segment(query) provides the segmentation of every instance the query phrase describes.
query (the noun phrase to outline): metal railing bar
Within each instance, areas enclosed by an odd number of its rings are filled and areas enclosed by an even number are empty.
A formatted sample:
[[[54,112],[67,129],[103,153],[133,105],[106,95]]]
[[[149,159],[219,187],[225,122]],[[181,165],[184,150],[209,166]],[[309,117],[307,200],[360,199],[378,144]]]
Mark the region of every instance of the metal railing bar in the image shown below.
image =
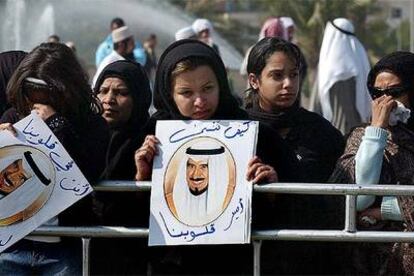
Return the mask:
[[[90,256],[90,238],[82,238],[82,276],[86,276],[90,275],[90,262],[89,264]]]
[[[340,242],[414,242],[414,232],[407,232],[391,231],[387,232],[381,231],[359,231],[352,233],[341,230],[262,230],[258,231],[252,231],[252,239],[267,240],[279,240],[302,241],[317,241]]]
[[[345,202],[346,205],[345,210],[345,225],[344,230],[347,232],[356,232],[356,196],[354,195],[346,195]]]
[[[358,231],[354,233],[347,232],[343,230],[299,230],[293,229],[291,230],[252,230],[252,240],[270,240],[321,241],[335,241],[340,242],[344,241],[355,242],[414,242],[414,232],[407,232],[391,231],[387,232],[381,231]],[[142,238],[148,238],[149,230],[145,228],[108,227],[103,226],[89,227],[42,226],[32,232],[33,235],[50,236],[80,237],[97,238],[129,238],[133,237]]]
[[[259,185],[253,185],[253,192],[268,193],[286,193],[303,194],[326,195],[405,195],[414,195],[414,185],[368,185],[346,184],[335,184],[301,183],[269,183],[271,184]],[[125,192],[130,191],[151,191],[151,181],[110,181],[103,181],[93,186],[94,190],[99,191]]]
[[[260,263],[261,255],[261,251],[262,241],[260,240],[253,240],[253,251],[254,249],[253,256],[253,275],[255,276],[259,276],[260,274],[261,268],[261,261]]]

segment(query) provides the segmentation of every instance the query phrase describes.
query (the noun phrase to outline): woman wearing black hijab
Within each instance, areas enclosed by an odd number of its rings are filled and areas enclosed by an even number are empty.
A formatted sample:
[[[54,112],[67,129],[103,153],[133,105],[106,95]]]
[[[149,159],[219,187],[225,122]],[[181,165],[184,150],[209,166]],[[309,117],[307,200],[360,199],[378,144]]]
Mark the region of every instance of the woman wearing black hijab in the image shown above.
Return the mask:
[[[143,142],[139,140],[142,135],[142,131],[149,118],[148,112],[151,102],[151,93],[147,76],[139,64],[125,60],[121,60],[108,65],[104,69],[98,78],[94,90],[103,106],[103,116],[110,126],[111,136],[109,146],[106,157],[106,167],[101,178],[106,179],[129,180],[133,178],[135,174],[135,169],[133,161],[135,149]]]
[[[151,117],[147,134],[154,134],[156,120],[209,120],[213,119],[228,120],[248,120],[247,113],[239,108],[237,100],[233,96],[228,85],[226,71],[221,59],[212,48],[200,42],[193,40],[180,40],[170,45],[161,56],[157,69],[154,92],[154,102],[157,112]],[[245,273],[252,269],[252,249],[247,246],[226,246],[187,247],[178,252],[167,254],[171,257],[158,257],[170,264],[166,272],[171,273],[208,274]],[[294,181],[296,176],[300,175],[297,170],[294,155],[284,143],[277,133],[260,124],[257,148],[257,156],[249,162],[247,178],[254,183],[266,183],[279,181]],[[142,147],[137,150],[135,157],[137,169],[136,180],[148,180],[151,173],[151,164],[156,152],[157,137],[148,135]],[[271,207],[275,199],[270,195],[254,195],[253,212],[253,227],[269,227],[275,218],[271,216]],[[172,264],[176,264],[177,271],[172,270]],[[163,269],[158,264],[154,269]]]
[[[20,51],[9,51],[7,52],[0,53],[0,118],[3,113],[8,107],[7,102],[6,91],[7,85],[12,75],[20,63],[27,54],[26,52]]]
[[[94,91],[101,102],[103,110],[102,116],[107,122],[110,128],[110,142],[106,154],[106,167],[101,175],[101,179],[121,180],[132,180],[135,174],[134,152],[143,142],[143,129],[149,117],[148,109],[151,103],[151,93],[147,76],[139,64],[131,61],[121,60],[108,65],[103,70],[97,80]],[[92,257],[92,274],[127,274],[146,273],[146,260],[144,255],[137,258],[135,252],[143,253],[146,247],[146,240],[140,239],[124,239],[115,241],[101,240],[96,240],[92,247],[93,252]],[[107,193],[103,192],[95,194],[94,210],[98,217],[101,225],[140,227],[148,227],[149,207],[149,199],[148,194],[127,192],[123,193]],[[112,248],[109,253],[105,248]]]
[[[154,105],[157,111],[150,119],[147,129],[147,134],[154,134],[156,120],[213,120],[217,119],[224,120],[248,120],[248,114],[240,108],[236,99],[231,93],[227,80],[227,74],[221,58],[209,47],[197,41],[188,39],[175,42],[168,47],[160,58],[157,70],[154,91]],[[260,125],[257,149],[257,154],[263,162],[272,166],[277,172],[278,181],[293,181],[298,180],[297,163],[293,154],[279,136],[268,128]],[[195,102],[186,106],[187,102],[182,103],[180,99],[189,97],[175,94],[173,85],[180,74],[190,73],[203,66],[211,69],[217,82],[218,98],[215,103],[208,102],[200,107]],[[143,146],[137,152],[135,156],[136,164],[138,169],[136,179],[141,181],[150,177],[151,164],[155,152],[151,150],[157,139],[153,136],[147,137]],[[269,137],[271,137],[272,145],[269,145]],[[151,162],[141,162],[149,159]]]
[[[368,89],[373,100],[372,105],[372,119],[370,125],[355,128],[350,134],[344,153],[338,161],[336,168],[331,178],[332,182],[341,183],[372,184],[414,185],[414,118],[413,114],[414,100],[414,54],[410,52],[394,52],[383,57],[369,72],[367,83]],[[375,196],[358,196],[356,206],[358,213],[357,219],[358,227],[366,230],[399,231],[414,232],[414,196]],[[364,243],[357,247],[353,247],[352,263],[351,267],[356,271],[350,271],[351,274],[392,275],[414,275],[414,247],[412,243],[379,244]]]

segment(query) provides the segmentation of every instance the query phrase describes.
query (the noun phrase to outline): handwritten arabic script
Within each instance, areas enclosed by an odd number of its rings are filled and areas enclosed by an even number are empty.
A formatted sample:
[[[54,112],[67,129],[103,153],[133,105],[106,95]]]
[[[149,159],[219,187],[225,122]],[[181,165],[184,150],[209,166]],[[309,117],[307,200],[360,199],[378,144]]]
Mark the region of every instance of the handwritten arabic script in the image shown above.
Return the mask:
[[[164,217],[161,212],[159,214],[161,218],[165,228],[169,236],[173,238],[178,238],[182,237],[185,241],[190,242],[197,238],[198,237],[206,235],[213,234],[216,230],[213,223],[208,226],[205,226],[205,230],[204,228],[202,232],[197,232],[193,230],[186,229],[185,231],[175,231],[175,229],[169,229],[166,222]]]
[[[228,227],[225,228],[224,231],[227,231],[232,225],[234,221],[238,220],[240,216],[243,212],[244,211],[243,200],[242,198],[239,198],[239,201],[236,208],[232,211],[232,214],[230,222],[228,226]]]
[[[10,235],[8,238],[4,239],[0,239],[0,247],[3,247],[7,245],[11,240],[13,236],[14,235]]]
[[[223,136],[227,139],[232,139],[238,137],[236,136],[242,137],[249,129],[251,121],[248,121],[240,123],[236,126],[230,126],[226,127],[220,124],[220,120],[201,124],[194,122],[193,127],[182,128],[171,134],[169,138],[170,143],[175,143],[194,137],[209,133],[215,132],[219,132],[223,129]]]

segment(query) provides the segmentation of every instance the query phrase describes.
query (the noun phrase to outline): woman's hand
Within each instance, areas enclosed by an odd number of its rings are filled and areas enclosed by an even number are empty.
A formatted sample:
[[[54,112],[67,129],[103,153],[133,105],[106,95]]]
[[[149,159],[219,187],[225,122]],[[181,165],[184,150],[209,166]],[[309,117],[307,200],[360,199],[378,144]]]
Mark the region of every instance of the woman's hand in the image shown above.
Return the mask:
[[[8,130],[9,131],[15,136],[17,136],[17,132],[13,125],[10,123],[2,123],[4,124],[0,124],[0,131],[4,130]]]
[[[358,223],[363,226],[366,227],[368,227],[376,224],[382,220],[381,209],[377,207],[378,208],[369,208],[363,211],[358,214]]]
[[[390,96],[388,96],[384,95],[372,101],[372,117],[371,126],[380,127],[386,129],[389,125],[389,120],[391,111],[397,106],[397,105],[396,101]]]
[[[53,107],[49,106],[51,105],[46,105],[37,103],[35,104],[34,104],[32,108],[43,121],[44,121],[56,113],[56,112]]]
[[[158,153],[157,144],[159,144],[159,140],[153,135],[147,135],[142,146],[136,151],[134,156],[136,168],[136,173],[135,180],[140,181],[151,179],[150,178],[152,170],[152,165],[154,157]]]
[[[248,181],[252,181],[254,183],[268,183],[277,182],[278,180],[278,176],[275,170],[272,166],[264,164],[259,157],[255,156],[249,161],[248,166],[246,177]]]

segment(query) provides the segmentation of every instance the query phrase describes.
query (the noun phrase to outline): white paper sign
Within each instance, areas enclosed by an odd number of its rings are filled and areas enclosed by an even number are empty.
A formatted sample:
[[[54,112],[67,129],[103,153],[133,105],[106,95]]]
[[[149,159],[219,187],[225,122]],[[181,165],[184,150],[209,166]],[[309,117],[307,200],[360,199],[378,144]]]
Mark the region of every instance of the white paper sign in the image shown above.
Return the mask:
[[[27,235],[43,223],[55,216],[91,192],[92,188],[77,166],[58,140],[45,123],[35,114],[33,113],[14,125],[18,134],[16,138],[8,130],[0,131],[0,253],[4,250]]]
[[[149,245],[229,244],[250,242],[251,204],[252,184],[246,180],[247,164],[255,152],[258,129],[258,123],[254,121],[157,121],[156,136],[160,141],[159,152],[154,161],[152,179],[150,226]]]

